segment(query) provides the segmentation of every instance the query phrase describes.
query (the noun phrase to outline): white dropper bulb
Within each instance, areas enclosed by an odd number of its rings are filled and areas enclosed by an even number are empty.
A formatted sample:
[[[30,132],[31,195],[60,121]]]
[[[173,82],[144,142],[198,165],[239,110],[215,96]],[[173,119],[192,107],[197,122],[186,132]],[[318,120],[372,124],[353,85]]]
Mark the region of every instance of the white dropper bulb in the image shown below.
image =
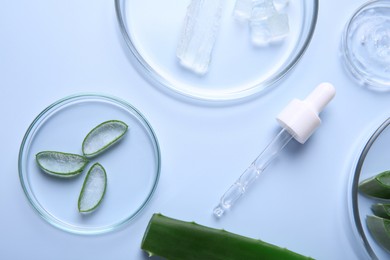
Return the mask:
[[[281,112],[276,118],[280,125],[285,129],[300,143],[304,144],[321,123],[319,116],[319,114],[324,108],[333,98],[335,95],[335,89],[331,83],[322,83],[313,90],[305,100],[293,99]]]
[[[322,111],[325,107],[332,99],[335,95],[335,89],[333,85],[329,83],[322,83],[316,87],[307,97],[304,101],[308,103],[312,108],[316,110],[318,114],[322,112]]]

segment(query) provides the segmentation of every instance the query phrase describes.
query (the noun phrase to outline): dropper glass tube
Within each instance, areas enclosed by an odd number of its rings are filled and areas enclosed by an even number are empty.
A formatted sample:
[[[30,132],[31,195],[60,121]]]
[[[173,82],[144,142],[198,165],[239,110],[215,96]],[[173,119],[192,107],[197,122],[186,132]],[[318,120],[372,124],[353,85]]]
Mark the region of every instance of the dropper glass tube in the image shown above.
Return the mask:
[[[293,137],[284,127],[266,147],[263,151],[242,174],[237,180],[224,194],[221,198],[219,203],[217,207],[213,211],[215,216],[220,217],[224,214],[224,212],[232,206],[247,190],[248,186],[254,182],[258,177],[267,167],[285,146]]]

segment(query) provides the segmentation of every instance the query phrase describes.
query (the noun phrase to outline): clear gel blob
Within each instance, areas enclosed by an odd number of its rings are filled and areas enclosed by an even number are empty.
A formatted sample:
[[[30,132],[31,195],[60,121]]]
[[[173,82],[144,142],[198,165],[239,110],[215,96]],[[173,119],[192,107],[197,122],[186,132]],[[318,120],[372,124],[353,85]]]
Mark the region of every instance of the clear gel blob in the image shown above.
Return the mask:
[[[390,1],[381,0],[372,2],[362,6],[352,17],[345,30],[342,44],[345,61],[347,67],[350,71],[360,83],[367,86],[372,89],[383,91],[390,91],[390,5]]]

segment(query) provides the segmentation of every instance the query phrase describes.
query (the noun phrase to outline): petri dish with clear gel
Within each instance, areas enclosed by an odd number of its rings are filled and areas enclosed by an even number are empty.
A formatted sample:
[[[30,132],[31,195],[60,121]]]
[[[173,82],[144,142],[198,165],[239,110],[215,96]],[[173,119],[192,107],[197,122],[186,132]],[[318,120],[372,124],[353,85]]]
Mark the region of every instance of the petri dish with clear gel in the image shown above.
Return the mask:
[[[357,9],[350,19],[345,28],[342,38],[342,51],[346,68],[360,84],[370,89],[380,91],[390,91],[390,1],[386,0],[369,1]]]
[[[20,182],[29,202],[39,215],[49,223],[58,228],[72,233],[83,234],[96,234],[109,232],[119,228],[133,219],[145,206],[152,196],[157,185],[160,173],[160,151],[157,139],[151,126],[142,114],[135,108],[126,102],[117,98],[98,94],[81,94],[64,98],[50,105],[37,116],[28,129],[21,144],[18,161]],[[38,152],[46,150],[82,154],[81,147],[83,139],[89,131],[102,122],[113,119],[120,120],[126,123],[129,128],[122,140],[103,153],[90,159],[88,165],[80,175],[70,178],[60,178],[46,174],[37,165],[35,156]],[[89,214],[80,214],[77,207],[78,199],[87,171],[95,162],[99,162],[105,169],[107,173],[107,184],[106,193],[102,202],[96,210]]]
[[[252,44],[248,23],[238,21],[232,16],[236,0],[227,0],[223,8],[220,26],[207,73],[203,75],[199,75],[181,66],[176,55],[178,45],[183,27],[184,20],[190,0],[177,1],[173,0],[160,1],[146,0],[116,0],[115,4],[120,29],[123,35],[133,62],[139,71],[158,88],[181,97],[188,97],[193,100],[224,102],[241,99],[261,93],[273,86],[287,74],[301,58],[309,44],[314,32],[318,13],[318,0],[290,0],[288,5],[281,12],[288,13],[289,25],[289,33],[285,39],[265,47],[258,47]]]
[[[359,247],[364,253],[367,259],[390,259],[390,253],[384,249],[377,243],[368,230],[366,223],[366,217],[373,214],[371,210],[371,205],[379,201],[359,194],[358,187],[361,182],[377,174],[386,170],[390,170],[390,155],[388,152],[388,148],[390,145],[390,117],[389,117],[377,127],[364,143],[364,144],[357,158],[351,173],[349,182],[348,193],[349,216],[352,224],[353,232]]]

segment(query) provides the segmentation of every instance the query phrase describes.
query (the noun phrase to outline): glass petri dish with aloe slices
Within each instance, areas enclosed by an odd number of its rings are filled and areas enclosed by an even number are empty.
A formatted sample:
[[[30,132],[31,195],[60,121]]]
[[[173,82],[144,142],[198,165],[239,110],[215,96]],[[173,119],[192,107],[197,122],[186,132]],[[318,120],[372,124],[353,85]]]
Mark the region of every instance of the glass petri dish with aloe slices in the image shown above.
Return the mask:
[[[83,234],[97,234],[109,232],[119,228],[130,222],[146,205],[151,198],[157,186],[160,173],[160,151],[158,141],[154,132],[147,120],[136,108],[124,101],[114,97],[97,94],[81,94],[67,97],[52,104],[42,111],[34,120],[26,132],[19,151],[19,174],[21,185],[28,200],[36,212],[49,223],[58,228],[72,233]],[[103,122],[107,122],[113,120],[123,122],[128,126],[127,135],[101,154],[88,157],[88,162],[81,173],[65,178],[51,175],[41,169],[36,160],[36,155],[43,151],[57,151],[68,154],[78,154],[83,156],[83,142],[90,131]],[[89,170],[98,163],[105,168],[107,180],[104,197],[99,206],[91,214],[81,214],[79,210],[79,196]]]
[[[390,204],[390,194],[387,189],[390,184],[390,153],[387,151],[390,144],[390,116],[376,127],[368,137],[360,151],[350,176],[348,192],[349,214],[353,229],[353,233],[359,248],[363,251],[366,259],[390,259],[390,221],[385,218],[390,219]]]

